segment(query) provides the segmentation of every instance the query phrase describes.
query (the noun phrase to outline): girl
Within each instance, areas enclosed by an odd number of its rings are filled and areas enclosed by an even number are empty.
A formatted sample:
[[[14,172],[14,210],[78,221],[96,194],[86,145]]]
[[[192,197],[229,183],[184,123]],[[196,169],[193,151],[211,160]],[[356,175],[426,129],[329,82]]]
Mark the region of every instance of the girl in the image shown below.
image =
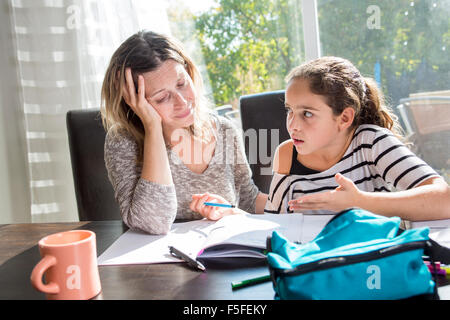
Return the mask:
[[[450,218],[450,189],[446,182],[429,166],[415,155],[402,143],[398,124],[396,118],[384,103],[383,97],[373,80],[362,77],[359,71],[347,60],[335,57],[323,57],[296,67],[288,74],[285,101],[287,117],[286,123],[291,139],[282,143],[277,149],[274,158],[274,175],[271,185],[265,212],[276,213],[289,212],[322,213],[338,212],[349,207],[358,207],[387,216],[397,216],[409,220],[424,220]]]
[[[205,201],[232,204],[248,212],[262,212],[267,196],[259,192],[252,179],[239,133],[232,123],[224,118],[209,113],[202,98],[202,81],[196,67],[176,40],[152,32],[139,32],[125,41],[114,53],[106,73],[102,89],[102,119],[107,132],[105,143],[105,163],[124,222],[131,228],[154,234],[166,234],[175,219],[199,219],[205,217],[216,220],[227,214],[242,212],[238,209],[227,210],[203,205]],[[203,193],[206,189],[212,193]]]

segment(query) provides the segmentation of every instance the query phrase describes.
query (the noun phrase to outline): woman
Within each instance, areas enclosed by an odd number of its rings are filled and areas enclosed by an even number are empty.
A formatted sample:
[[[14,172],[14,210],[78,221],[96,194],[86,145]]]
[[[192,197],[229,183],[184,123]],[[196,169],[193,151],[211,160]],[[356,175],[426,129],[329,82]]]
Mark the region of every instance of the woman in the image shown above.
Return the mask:
[[[154,234],[166,234],[175,219],[198,219],[205,217],[215,220],[225,215],[244,211],[262,213],[268,195],[260,193],[251,178],[251,172],[246,160],[240,135],[230,121],[208,112],[202,93],[202,80],[196,67],[176,40],[153,32],[141,31],[127,39],[113,55],[106,73],[102,89],[102,119],[107,132],[105,144],[105,163],[124,222],[131,228]],[[240,209],[223,209],[204,205],[205,201],[232,204]]]

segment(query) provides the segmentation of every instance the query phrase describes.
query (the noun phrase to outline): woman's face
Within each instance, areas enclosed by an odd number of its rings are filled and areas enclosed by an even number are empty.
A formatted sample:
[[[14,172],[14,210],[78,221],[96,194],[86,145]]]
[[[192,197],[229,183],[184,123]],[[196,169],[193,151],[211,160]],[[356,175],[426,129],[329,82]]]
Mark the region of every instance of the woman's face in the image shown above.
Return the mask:
[[[161,64],[159,68],[153,71],[144,73],[143,75],[145,82],[145,96],[147,100],[154,107],[161,117],[162,123],[164,127],[173,130],[187,127],[193,124],[194,120],[194,112],[196,97],[193,82],[183,65],[171,59],[169,59]]]

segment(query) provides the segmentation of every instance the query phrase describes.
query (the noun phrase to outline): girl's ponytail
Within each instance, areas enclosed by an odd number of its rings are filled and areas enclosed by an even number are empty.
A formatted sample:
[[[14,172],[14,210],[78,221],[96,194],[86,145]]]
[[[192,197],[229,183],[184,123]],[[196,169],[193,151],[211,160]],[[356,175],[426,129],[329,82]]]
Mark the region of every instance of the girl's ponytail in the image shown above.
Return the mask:
[[[384,96],[377,84],[372,78],[363,77],[365,87],[365,91],[363,95],[359,114],[355,118],[355,125],[358,126],[364,124],[374,124],[389,129],[397,136],[402,137],[402,131],[398,122],[398,118],[391,109],[385,102]]]

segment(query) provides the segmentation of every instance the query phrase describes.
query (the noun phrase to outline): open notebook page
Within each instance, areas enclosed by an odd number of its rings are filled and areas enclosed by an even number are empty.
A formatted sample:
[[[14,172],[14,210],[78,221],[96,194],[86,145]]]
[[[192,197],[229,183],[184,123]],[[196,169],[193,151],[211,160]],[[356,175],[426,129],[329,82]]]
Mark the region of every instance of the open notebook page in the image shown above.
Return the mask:
[[[197,256],[199,252],[207,246],[223,242],[243,244],[265,248],[266,237],[274,230],[278,230],[290,240],[303,242],[311,240],[323,227],[330,216],[313,218],[312,220],[307,216],[305,225],[303,225],[303,215],[299,214],[265,214],[263,215],[238,215],[226,217],[218,221],[199,220],[182,223],[174,223],[168,235],[158,236],[145,234],[137,231],[129,230],[119,237],[98,259],[98,265],[105,265],[142,264],[156,263],[179,262],[179,260],[170,255],[168,246],[173,246],[193,257]]]

